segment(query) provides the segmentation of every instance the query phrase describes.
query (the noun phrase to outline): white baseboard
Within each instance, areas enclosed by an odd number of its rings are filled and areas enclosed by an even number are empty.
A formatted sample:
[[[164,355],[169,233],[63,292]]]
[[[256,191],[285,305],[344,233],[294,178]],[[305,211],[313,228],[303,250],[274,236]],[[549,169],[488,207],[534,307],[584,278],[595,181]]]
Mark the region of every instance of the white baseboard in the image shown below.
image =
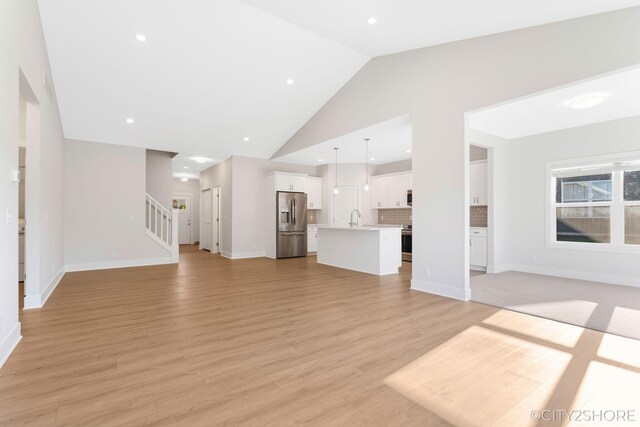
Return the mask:
[[[640,278],[638,277],[619,276],[606,274],[593,273],[585,271],[580,271],[560,269],[550,268],[541,266],[521,265],[510,265],[509,271],[513,271],[551,276],[588,281],[635,287],[640,287]]]
[[[98,262],[94,263],[71,264],[66,266],[66,272],[72,272],[107,269],[124,268],[145,266],[169,264],[174,263],[169,255],[168,257],[145,259],[122,260]]]
[[[21,325],[18,321],[14,326],[0,343],[0,369],[4,364],[8,358],[22,338],[21,333]]]
[[[29,295],[25,296],[24,301],[24,310],[35,309],[42,308],[48,299],[60,282],[63,277],[65,273],[65,269],[61,269],[52,279],[47,285],[43,291],[38,295]]]
[[[513,266],[511,265],[489,265],[487,268],[486,272],[490,274],[496,274],[508,271],[513,271]]]
[[[260,252],[238,252],[232,253],[223,251],[221,254],[223,257],[234,260],[239,259],[244,259],[264,257],[267,255],[264,251]]]
[[[411,289],[413,290],[430,293],[438,295],[463,301],[468,301],[471,297],[465,289],[421,280],[416,279],[412,279],[411,284]]]

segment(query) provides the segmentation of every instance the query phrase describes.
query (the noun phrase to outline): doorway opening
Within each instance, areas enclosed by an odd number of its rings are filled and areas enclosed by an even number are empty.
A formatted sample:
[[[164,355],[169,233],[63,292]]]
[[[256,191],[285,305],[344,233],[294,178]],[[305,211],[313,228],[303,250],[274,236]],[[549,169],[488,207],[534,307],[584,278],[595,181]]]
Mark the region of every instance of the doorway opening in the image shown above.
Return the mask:
[[[38,101],[35,94],[24,75],[20,71],[19,76],[19,97],[18,101],[19,115],[19,137],[18,144],[19,160],[18,169],[20,173],[18,196],[18,212],[17,229],[19,245],[18,262],[19,309],[41,308],[40,279],[40,272],[38,248],[38,224],[35,202],[34,198],[38,190],[35,186],[34,174],[37,170],[33,165],[34,153],[37,153],[40,142],[40,110]],[[26,180],[26,171],[30,170],[30,180]]]
[[[18,143],[19,157],[19,161],[18,166],[20,174],[20,178],[18,194],[18,273],[19,298],[19,308],[22,309],[24,305],[25,287],[24,288],[25,276],[25,234],[26,230],[25,209],[26,167],[26,117],[27,103],[22,93],[19,93],[19,139]]]
[[[477,276],[486,273],[488,264],[488,221],[489,199],[489,189],[488,148],[478,145],[472,143],[469,147],[469,226],[469,262],[470,276]]]
[[[202,216],[200,249],[208,251],[214,254],[222,253],[221,240],[221,220],[220,216],[221,196],[221,187],[217,187],[206,189],[201,192],[201,196]]]

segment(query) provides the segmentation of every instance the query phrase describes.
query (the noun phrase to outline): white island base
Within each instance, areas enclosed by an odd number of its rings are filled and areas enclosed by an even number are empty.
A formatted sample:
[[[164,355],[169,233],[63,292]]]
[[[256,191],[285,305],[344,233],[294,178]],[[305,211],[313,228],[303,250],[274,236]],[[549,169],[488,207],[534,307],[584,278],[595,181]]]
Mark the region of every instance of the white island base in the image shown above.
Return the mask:
[[[402,264],[401,253],[401,227],[385,227],[367,226],[354,228],[335,226],[318,226],[317,259],[318,263],[351,270],[378,275],[397,274]]]

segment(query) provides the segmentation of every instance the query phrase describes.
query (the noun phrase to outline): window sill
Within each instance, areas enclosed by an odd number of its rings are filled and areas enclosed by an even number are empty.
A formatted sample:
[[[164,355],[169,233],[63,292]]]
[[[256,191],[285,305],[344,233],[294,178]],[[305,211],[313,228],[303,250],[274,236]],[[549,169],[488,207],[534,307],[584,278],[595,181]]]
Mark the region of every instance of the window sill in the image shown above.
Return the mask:
[[[585,251],[607,253],[636,254],[640,254],[640,245],[618,245],[608,244],[592,243],[570,242],[559,242],[555,241],[553,242],[548,242],[546,247],[552,249],[570,250]]]

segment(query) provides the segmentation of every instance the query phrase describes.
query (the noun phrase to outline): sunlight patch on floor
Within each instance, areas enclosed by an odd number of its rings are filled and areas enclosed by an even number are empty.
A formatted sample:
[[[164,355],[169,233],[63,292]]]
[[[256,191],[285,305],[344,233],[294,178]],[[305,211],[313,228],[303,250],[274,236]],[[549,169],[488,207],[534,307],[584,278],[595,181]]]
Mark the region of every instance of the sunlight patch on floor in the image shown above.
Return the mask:
[[[387,377],[384,381],[386,385],[453,424],[472,426],[497,425],[536,425],[538,421],[531,417],[532,411],[550,409],[580,409],[586,405],[598,409],[635,409],[640,418],[640,404],[631,402],[638,397],[635,392],[640,386],[640,373],[623,368],[614,356],[624,358],[623,354],[637,348],[631,344],[615,340],[604,340],[602,347],[610,347],[606,361],[598,357],[603,334],[573,326],[551,321],[540,323],[540,319],[516,313],[498,312],[479,325],[471,327]],[[624,403],[623,407],[612,405],[616,402]]]

